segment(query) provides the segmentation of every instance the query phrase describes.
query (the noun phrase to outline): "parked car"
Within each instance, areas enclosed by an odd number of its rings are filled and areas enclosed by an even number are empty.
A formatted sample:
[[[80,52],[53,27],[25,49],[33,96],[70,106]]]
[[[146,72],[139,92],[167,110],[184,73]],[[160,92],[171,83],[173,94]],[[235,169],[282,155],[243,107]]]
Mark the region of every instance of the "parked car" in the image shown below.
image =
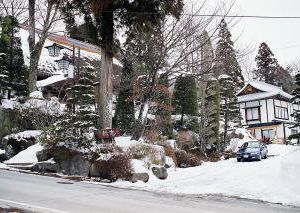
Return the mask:
[[[258,141],[247,141],[249,142],[245,142],[239,149],[237,153],[236,154],[238,163],[239,162],[243,160],[256,160],[261,161],[259,160],[267,158],[268,152],[267,146],[264,144]]]

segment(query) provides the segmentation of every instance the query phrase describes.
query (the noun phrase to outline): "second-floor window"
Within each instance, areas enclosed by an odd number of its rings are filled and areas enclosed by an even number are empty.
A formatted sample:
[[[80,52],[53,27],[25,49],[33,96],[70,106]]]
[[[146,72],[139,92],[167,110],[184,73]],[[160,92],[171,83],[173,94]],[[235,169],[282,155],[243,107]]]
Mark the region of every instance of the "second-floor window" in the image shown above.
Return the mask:
[[[255,107],[251,108],[247,108],[246,111],[246,121],[259,121],[260,119],[260,108],[258,107]]]
[[[280,119],[284,119],[288,120],[289,118],[288,112],[288,108],[287,107],[275,106],[275,117]]]

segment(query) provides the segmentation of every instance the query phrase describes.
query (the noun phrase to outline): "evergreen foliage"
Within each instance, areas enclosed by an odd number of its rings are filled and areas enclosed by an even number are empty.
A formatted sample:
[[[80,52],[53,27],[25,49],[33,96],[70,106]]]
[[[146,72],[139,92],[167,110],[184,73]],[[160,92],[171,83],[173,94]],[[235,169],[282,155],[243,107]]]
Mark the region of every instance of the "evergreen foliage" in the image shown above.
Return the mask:
[[[220,117],[224,124],[224,127],[222,133],[222,147],[220,148],[225,148],[227,140],[228,135],[228,131],[230,127],[230,123],[237,125],[240,123],[241,116],[240,114],[239,107],[237,103],[237,99],[235,87],[235,83],[231,77],[224,75],[226,76],[221,76],[219,80],[220,84],[220,94],[221,100]]]
[[[132,89],[131,83],[132,77],[132,63],[125,59],[124,62],[122,70],[122,75],[120,85],[120,89],[119,94],[117,100],[115,115],[114,120],[115,126],[120,129],[121,132],[126,134],[128,135],[132,134],[133,129],[135,120],[134,115],[134,105]]]
[[[18,23],[16,19],[12,17],[8,16],[1,19],[1,30],[2,28],[0,42],[1,43],[0,52],[5,53],[6,55],[6,62],[4,66],[6,67],[8,72],[7,74],[8,76],[9,88],[8,98],[10,98],[10,90],[13,90],[17,96],[26,95],[28,94],[28,71],[25,65],[21,41],[21,38],[16,36],[19,30]]]
[[[257,56],[256,56],[255,60],[257,64],[257,68],[254,72],[256,78],[267,83],[275,85],[275,80],[277,65],[277,61],[275,58],[273,53],[269,47],[265,42],[264,42],[260,44]]]
[[[96,128],[96,122],[98,117],[95,113],[94,106],[95,102],[94,91],[94,87],[93,85],[95,77],[95,72],[94,68],[88,67],[84,67],[80,74],[79,78],[75,85],[70,88],[68,92],[72,94],[73,98],[69,99],[75,106],[75,112],[66,112],[59,120],[55,125],[51,138],[55,144],[62,142],[68,147],[73,148],[85,147],[89,147],[94,138],[93,132]]]
[[[161,134],[169,137],[170,139],[173,135],[173,126],[171,120],[171,116],[173,109],[172,105],[171,104],[171,96],[169,90],[169,81],[167,76],[165,76],[161,75],[158,84],[156,87],[154,100],[155,106],[155,112],[158,128],[160,130]]]
[[[202,130],[200,134],[202,139],[201,143],[203,147],[202,146],[202,150],[205,150],[213,145],[216,145],[219,149],[219,132],[220,110],[220,90],[218,81],[215,79],[210,79],[207,83],[207,85],[205,89],[205,99],[204,104],[205,114],[204,112],[201,118],[202,121],[201,124],[203,126],[199,128]]]
[[[8,75],[9,75],[8,71],[6,67],[6,54],[4,53],[0,53],[0,100],[2,96],[3,97],[6,92],[6,91],[10,89],[9,84],[9,79]]]
[[[281,88],[286,92],[290,94],[292,94],[292,93],[296,86],[295,81],[295,77],[292,73],[292,71],[290,67],[284,68],[282,66],[278,65],[276,71],[275,81],[275,85],[279,87],[283,87]]]
[[[161,1],[151,0],[120,0],[112,1],[92,0],[94,1],[86,0],[67,0],[64,7],[62,9],[65,15],[67,24],[69,29],[74,29],[75,23],[75,19],[73,11],[77,10],[84,16],[85,24],[85,32],[89,34],[89,37],[93,38],[93,43],[100,44],[103,49],[110,54],[114,55],[120,43],[114,37],[115,32],[121,25],[127,29],[126,35],[132,36],[136,31],[136,26],[142,26],[146,27],[150,30],[154,26],[159,25],[166,15],[172,15],[179,19],[179,17],[183,7],[183,0],[165,0]],[[116,22],[113,20],[119,20]],[[114,24],[118,22],[118,25]]]
[[[196,115],[198,114],[198,110],[197,91],[196,82],[193,76],[181,76],[176,79],[174,91],[173,103],[172,103],[176,113],[180,114],[181,116],[181,124],[183,127],[183,119],[184,115]]]
[[[294,91],[293,90],[293,94],[292,103],[295,104],[300,105],[300,74],[299,72],[296,76],[296,87]],[[294,113],[293,111],[292,115],[294,118],[296,123],[291,127],[294,128],[300,127],[300,110],[298,110],[294,109]],[[300,139],[300,133],[296,133],[298,134],[291,135],[290,138],[290,139],[295,138]]]
[[[227,24],[224,19],[222,19],[219,28],[218,40],[216,49],[215,54],[215,59],[214,74],[217,79],[220,75],[225,74],[231,76],[238,87],[242,87],[244,83],[244,79],[242,73],[241,68],[237,60],[236,53],[235,54],[234,44],[231,38],[232,35],[228,29]]]

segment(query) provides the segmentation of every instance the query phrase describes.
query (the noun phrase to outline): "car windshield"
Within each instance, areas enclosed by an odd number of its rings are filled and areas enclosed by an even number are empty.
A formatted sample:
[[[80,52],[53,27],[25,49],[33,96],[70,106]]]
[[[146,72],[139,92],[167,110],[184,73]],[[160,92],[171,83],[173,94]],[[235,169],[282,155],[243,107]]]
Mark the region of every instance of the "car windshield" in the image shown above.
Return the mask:
[[[247,146],[245,147],[250,148],[259,148],[260,146],[259,142],[248,142]]]

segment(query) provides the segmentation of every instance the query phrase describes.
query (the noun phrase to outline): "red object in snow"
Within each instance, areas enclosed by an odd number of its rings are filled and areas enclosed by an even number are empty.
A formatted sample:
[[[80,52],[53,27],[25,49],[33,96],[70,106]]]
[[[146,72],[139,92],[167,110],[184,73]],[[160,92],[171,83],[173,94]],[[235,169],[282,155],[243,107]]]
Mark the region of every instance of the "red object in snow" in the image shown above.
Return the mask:
[[[112,138],[121,136],[121,133],[119,129],[117,128],[114,128],[110,129],[105,129],[97,130],[95,133],[95,137],[99,139],[112,139]]]

